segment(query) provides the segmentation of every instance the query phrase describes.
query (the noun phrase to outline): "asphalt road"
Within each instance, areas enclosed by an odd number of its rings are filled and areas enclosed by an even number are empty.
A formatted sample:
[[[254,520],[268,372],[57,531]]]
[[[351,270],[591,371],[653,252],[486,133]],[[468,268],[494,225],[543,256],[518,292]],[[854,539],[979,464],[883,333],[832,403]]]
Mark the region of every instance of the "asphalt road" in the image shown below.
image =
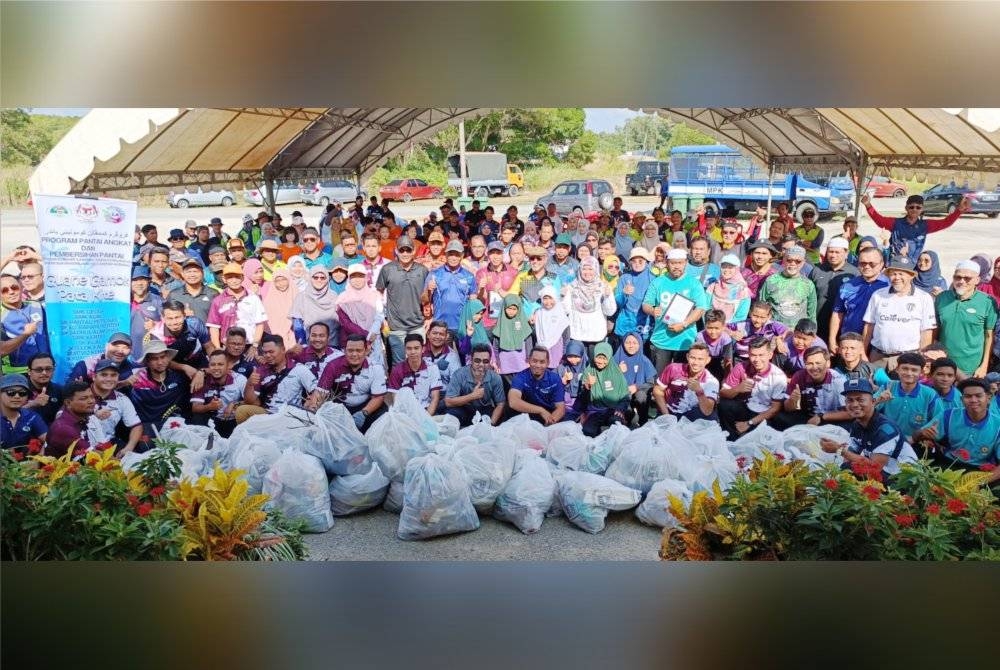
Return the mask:
[[[481,517],[481,527],[475,531],[418,541],[401,541],[396,536],[399,516],[378,508],[358,515],[337,518],[334,527],[326,533],[305,536],[311,560],[401,560],[412,561],[431,560],[494,561],[518,560],[541,561],[590,560],[599,561],[630,560],[658,560],[661,530],[640,524],[633,511],[610,513],[604,530],[594,536],[574,526],[563,517],[547,518],[538,533],[526,536],[514,526],[488,517]]]
[[[948,230],[933,235],[927,247],[940,253],[944,273],[948,276],[955,263],[974,254],[984,252],[992,258],[1000,254],[1000,219],[989,219],[981,215],[964,216]],[[172,209],[168,207],[139,207],[139,225],[151,223],[158,227],[161,239],[165,240],[171,228],[182,228],[185,221],[190,218],[206,225],[212,217],[219,216],[224,222],[226,231],[232,234],[238,230],[242,216],[245,212],[256,213],[260,208],[239,205],[231,207],[204,207],[184,209]],[[0,253],[5,254],[18,245],[27,244],[37,247],[38,239],[33,210],[29,208],[0,209]],[[407,204],[396,203],[392,206],[396,213],[408,219],[422,220],[438,205],[437,201],[426,200]],[[516,198],[494,198],[490,203],[502,213],[511,203],[517,205],[523,217],[528,213],[539,194],[521,194]],[[293,210],[301,210],[308,224],[316,224],[321,214],[321,207],[295,204],[280,206],[277,210],[289,221]],[[657,196],[624,196],[624,208],[628,211],[650,211],[660,202]],[[879,212],[889,215],[902,215],[904,208],[905,198],[879,198],[874,201]],[[859,231],[863,235],[878,235],[878,230],[862,208]],[[842,232],[841,217],[834,221],[820,222],[828,237]]]

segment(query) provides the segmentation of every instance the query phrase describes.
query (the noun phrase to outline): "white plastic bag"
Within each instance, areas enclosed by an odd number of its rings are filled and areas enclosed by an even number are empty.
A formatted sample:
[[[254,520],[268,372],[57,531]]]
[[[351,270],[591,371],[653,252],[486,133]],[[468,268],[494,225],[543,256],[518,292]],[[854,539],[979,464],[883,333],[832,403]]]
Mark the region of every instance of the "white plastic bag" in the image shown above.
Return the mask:
[[[404,487],[403,482],[392,480],[389,487],[383,506],[383,510],[396,514],[401,513],[403,507]]]
[[[404,484],[404,502],[397,532],[398,537],[403,540],[424,539],[442,535],[474,530],[479,527],[479,519],[471,500],[469,489],[469,482],[460,466],[434,453],[412,459],[407,465]]]
[[[123,472],[127,473],[131,472],[144,460],[158,450],[154,448],[143,453],[131,452],[128,453],[123,456],[120,461],[120,465]]]
[[[546,463],[532,449],[521,449],[516,452],[513,475],[496,501],[493,511],[494,518],[512,523],[525,534],[532,534],[539,530],[556,497],[556,484]]]
[[[211,474],[212,466],[211,456],[212,452],[203,450],[200,451],[188,448],[178,450],[177,455],[181,462],[181,469],[177,479],[182,480],[196,481],[200,476]]]
[[[544,452],[548,442],[548,438],[545,427],[529,418],[528,414],[519,414],[501,425],[504,433],[510,434],[521,447],[530,448],[538,452]]]
[[[428,453],[428,447],[423,433],[417,423],[405,413],[398,411],[389,411],[376,420],[367,433],[371,458],[378,463],[383,474],[394,481],[403,481],[406,466],[410,458]]]
[[[331,509],[327,477],[322,464],[317,458],[294,449],[286,449],[264,477],[263,490],[270,498],[265,506],[282,511],[287,517],[305,522],[307,532],[325,532],[333,528],[334,520]]]
[[[643,502],[636,510],[636,516],[642,523],[663,528],[672,528],[678,526],[678,521],[670,511],[668,507],[669,503],[667,496],[672,495],[682,500],[686,507],[694,496],[684,481],[673,479],[667,479],[655,483]]]
[[[586,531],[595,534],[604,529],[607,514],[611,510],[620,511],[630,509],[638,505],[641,499],[640,491],[626,487],[603,476],[581,472],[565,471],[556,476],[556,480],[561,508],[569,521]]]
[[[734,456],[743,456],[748,459],[763,457],[765,452],[781,452],[783,445],[783,434],[770,426],[765,422],[763,422],[734,441],[727,443],[727,447]]]
[[[702,490],[712,490],[713,484],[717,480],[722,491],[728,489],[735,479],[738,472],[738,468],[734,457],[728,453],[724,455],[716,455],[696,454],[691,458],[682,460],[678,464],[678,470],[679,478],[686,482],[694,492]]]
[[[438,439],[440,432],[438,425],[416,398],[413,390],[409,388],[403,388],[395,392],[392,405],[388,412],[397,412],[406,415],[416,423],[426,444],[434,443]]]
[[[461,426],[458,418],[450,414],[445,413],[435,415],[432,419],[437,424],[440,436],[447,436],[453,438],[457,437],[458,432]]]
[[[264,438],[280,444],[283,450],[290,447],[303,451],[312,438],[314,431],[314,422],[309,412],[289,405],[283,405],[274,413],[254,415],[235,428],[229,439],[230,444],[234,447],[239,447],[249,438]]]
[[[634,432],[622,424],[615,423],[597,437],[595,438],[595,442],[599,442],[610,455],[612,460],[616,459],[620,454],[621,450],[629,437],[635,432],[643,429],[638,429]]]
[[[718,423],[705,420],[699,420],[692,422],[682,418],[671,432],[675,435],[680,433],[698,453],[709,455],[724,455],[729,453],[727,446],[727,433],[723,431]]]
[[[604,442],[589,438],[581,434],[580,436],[568,435],[557,438],[550,442],[547,448],[546,455],[547,460],[562,469],[600,474],[604,474],[612,460],[609,446]]]
[[[548,443],[550,444],[555,440],[568,437],[580,438],[584,438],[583,432],[581,424],[573,421],[564,421],[544,427]]]
[[[168,441],[178,443],[192,450],[201,450],[206,447],[209,437],[215,433],[209,426],[188,425],[183,418],[170,418],[164,424],[163,428],[159,432],[161,438]],[[218,435],[214,436],[218,439]]]
[[[489,514],[496,499],[504,489],[512,475],[515,461],[515,450],[505,441],[497,441],[471,446],[456,452],[453,460],[461,467],[469,481],[471,499],[478,513]]]
[[[303,447],[303,451],[319,458],[329,475],[351,475],[368,472],[371,464],[368,452],[368,443],[357,428],[353,418],[343,404],[327,402],[320,406],[313,418],[314,426],[310,441]]]
[[[825,453],[820,444],[821,438],[827,438],[839,443],[847,443],[850,438],[849,432],[840,426],[830,425],[813,426],[813,425],[804,424],[790,427],[782,433],[783,445],[786,449],[797,449],[816,461],[823,463],[836,463],[838,458],[837,454]]]
[[[332,513],[336,516],[344,516],[373,508],[381,504],[386,497],[391,481],[383,475],[377,463],[372,463],[368,472],[360,474],[333,477],[328,489]]]
[[[274,464],[281,456],[281,451],[275,442],[264,437],[247,435],[241,439],[239,446],[233,448],[230,460],[232,469],[245,471],[244,476],[249,485],[248,495],[254,495],[261,492],[265,476]]]
[[[652,440],[635,441],[629,440],[616,460],[611,463],[605,474],[609,478],[625,486],[647,493],[655,482],[671,478],[678,478],[678,474],[675,451],[683,451],[683,447],[675,450]]]
[[[491,440],[495,435],[506,434],[507,430],[503,422],[499,427],[494,427],[489,416],[476,413],[473,418],[470,426],[460,429],[456,435],[458,441],[465,439],[472,439],[478,442],[485,442]]]

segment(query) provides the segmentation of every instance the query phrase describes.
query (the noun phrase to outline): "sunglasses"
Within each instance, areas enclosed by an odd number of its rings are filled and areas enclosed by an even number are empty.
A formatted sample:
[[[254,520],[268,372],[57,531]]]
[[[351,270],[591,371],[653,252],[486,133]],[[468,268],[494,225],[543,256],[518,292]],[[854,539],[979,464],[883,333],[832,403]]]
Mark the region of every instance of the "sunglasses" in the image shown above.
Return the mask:
[[[802,264],[804,261],[801,259],[793,258],[789,258],[784,260],[785,264]]]
[[[972,277],[955,275],[952,280],[955,282],[970,282],[977,281],[979,277]]]
[[[20,287],[15,285],[0,288],[0,293],[16,293],[20,292]]]
[[[858,262],[858,267],[870,267],[875,268],[873,267],[877,267],[882,264],[878,262]]]
[[[11,390],[7,389],[9,390],[4,390],[4,394],[10,397],[26,397],[30,394],[25,390]]]
[[[543,256],[532,255],[534,256],[529,256],[529,260],[534,261],[544,260]]]

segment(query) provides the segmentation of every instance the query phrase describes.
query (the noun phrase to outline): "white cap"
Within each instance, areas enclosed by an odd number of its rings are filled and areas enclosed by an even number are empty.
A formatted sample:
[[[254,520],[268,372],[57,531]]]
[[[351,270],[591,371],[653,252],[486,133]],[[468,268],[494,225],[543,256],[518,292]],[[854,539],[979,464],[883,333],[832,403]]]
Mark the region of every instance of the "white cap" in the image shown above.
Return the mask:
[[[740,266],[741,264],[738,257],[734,254],[725,254],[720,260],[720,265],[727,265]]]
[[[849,243],[846,238],[840,237],[835,237],[830,240],[827,248],[842,249],[846,250],[849,249]]]
[[[647,261],[651,261],[651,254],[645,248],[641,247],[634,247],[630,252],[629,259],[642,258]]]
[[[961,260],[956,265],[955,271],[964,270],[974,272],[978,277],[981,273],[981,269],[979,265],[975,261],[969,260]]]
[[[666,256],[667,260],[687,260],[688,255],[685,249],[671,249]]]
[[[361,263],[353,263],[347,268],[347,272],[348,276],[356,274],[361,274],[367,276],[368,272],[367,268]]]

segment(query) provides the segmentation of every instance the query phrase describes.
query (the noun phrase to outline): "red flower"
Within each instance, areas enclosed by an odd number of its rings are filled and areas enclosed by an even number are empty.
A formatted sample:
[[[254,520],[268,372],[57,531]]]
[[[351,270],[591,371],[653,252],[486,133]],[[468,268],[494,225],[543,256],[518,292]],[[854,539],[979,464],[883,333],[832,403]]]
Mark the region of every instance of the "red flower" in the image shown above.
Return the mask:
[[[974,526],[970,529],[973,534],[980,534],[985,532],[985,526],[984,522],[980,522]]]
[[[114,447],[114,444],[111,442],[104,442],[96,445],[95,449],[99,451],[105,451]]]
[[[926,507],[927,514],[937,516],[940,512],[940,505],[936,504],[937,503],[932,503]]]
[[[968,450],[963,448],[962,448],[955,450],[955,456],[959,459],[967,462],[970,458],[970,454]]]
[[[968,504],[961,500],[957,498],[952,498],[947,501],[946,506],[949,512],[957,515],[962,513],[968,508]]]
[[[24,454],[18,451],[13,451],[12,453],[12,457],[17,461],[22,461],[24,458]]]
[[[146,502],[139,505],[136,509],[137,512],[140,517],[144,517],[148,515],[152,511],[153,507],[152,503]]]
[[[907,495],[903,495],[902,498],[903,503],[907,506],[912,506],[914,502],[914,500],[911,496]]]
[[[747,460],[745,456],[740,456],[736,458],[736,463],[739,469],[741,470],[745,467]]]
[[[979,466],[979,470],[986,472],[991,472],[995,470],[997,466],[994,464],[989,463],[985,463]]]
[[[917,515],[901,513],[894,516],[894,519],[898,525],[905,528],[911,526],[915,523],[917,519]]]
[[[837,480],[830,478],[824,480],[823,484],[828,490],[834,491],[839,488],[839,484]]]
[[[881,495],[881,491],[876,487],[872,485],[866,485],[862,490],[862,492],[869,500],[874,501],[878,499]]]
[[[28,450],[29,454],[36,454],[40,453],[42,448],[40,440],[36,438],[32,438],[28,443]]]
[[[80,465],[78,462],[74,462],[68,467],[67,472],[69,474],[75,474],[79,471]]]
[[[153,497],[157,497],[163,495],[165,491],[165,486],[157,486],[150,489],[149,495]]]
[[[1000,510],[994,510],[993,513],[993,518],[996,522],[1000,523]]]
[[[126,496],[127,503],[134,507],[138,505],[139,501],[137,497],[132,494]]]
[[[88,447],[79,447],[73,450],[73,458],[78,457],[83,455],[88,451]]]
[[[56,466],[52,463],[50,463],[42,467],[42,471],[49,473],[53,472]]]
[[[778,453],[774,453],[774,457],[780,462],[784,462],[785,458],[782,454]]]

